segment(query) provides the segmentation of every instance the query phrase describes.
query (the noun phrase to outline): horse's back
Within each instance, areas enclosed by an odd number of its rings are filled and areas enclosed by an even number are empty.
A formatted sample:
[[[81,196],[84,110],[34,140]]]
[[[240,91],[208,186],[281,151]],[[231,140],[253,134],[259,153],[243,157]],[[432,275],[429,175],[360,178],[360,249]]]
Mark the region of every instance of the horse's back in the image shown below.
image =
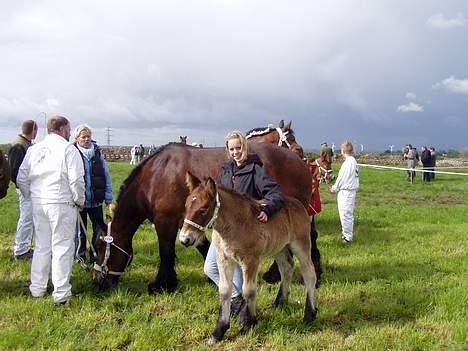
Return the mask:
[[[10,170],[9,165],[6,159],[5,158],[2,150],[0,150],[0,199],[6,196],[10,180]]]

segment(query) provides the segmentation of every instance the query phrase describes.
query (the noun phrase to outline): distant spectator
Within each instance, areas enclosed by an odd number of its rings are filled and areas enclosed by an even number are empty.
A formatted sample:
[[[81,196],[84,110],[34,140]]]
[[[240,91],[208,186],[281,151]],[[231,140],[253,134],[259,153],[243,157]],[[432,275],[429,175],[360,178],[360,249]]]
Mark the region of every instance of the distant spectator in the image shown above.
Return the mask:
[[[416,173],[414,169],[415,169],[416,164],[419,160],[419,156],[417,151],[415,147],[414,149],[411,144],[407,144],[407,152],[404,156],[404,158],[407,162],[408,171],[407,172],[407,180],[413,182],[415,178]]]
[[[33,253],[31,246],[34,231],[32,205],[31,199],[24,197],[16,185],[16,183],[18,172],[28,149],[31,145],[37,134],[37,130],[38,128],[36,122],[32,120],[27,120],[22,123],[22,133],[14,140],[8,153],[8,157],[11,171],[11,179],[17,188],[16,190],[19,200],[19,218],[17,224],[15,238],[15,242],[13,250],[14,257],[18,259],[32,259]]]
[[[427,181],[428,182],[431,180],[429,172],[425,172],[426,170],[430,170],[432,162],[431,159],[431,154],[429,149],[425,145],[421,147],[421,161],[423,168],[424,172],[423,173],[423,181]]]
[[[429,148],[431,155],[431,166],[430,170],[434,171],[431,173],[429,173],[431,181],[435,179],[435,173],[434,173],[436,165],[436,154],[434,146]]]
[[[145,156],[145,149],[143,145],[141,144],[139,145],[140,149],[139,157],[139,161],[138,163],[142,162]]]
[[[149,155],[149,156],[155,153],[156,152],[156,148],[155,144],[151,144],[148,151]]]
[[[130,153],[131,155],[131,159],[130,164],[132,165],[136,165],[136,153],[138,145],[134,145],[131,149]]]

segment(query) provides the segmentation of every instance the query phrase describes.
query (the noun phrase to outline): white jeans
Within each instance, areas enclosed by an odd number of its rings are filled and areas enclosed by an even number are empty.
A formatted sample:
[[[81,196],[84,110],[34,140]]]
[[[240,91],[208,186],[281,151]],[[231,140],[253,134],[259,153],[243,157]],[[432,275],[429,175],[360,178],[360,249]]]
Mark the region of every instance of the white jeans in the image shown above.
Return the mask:
[[[35,248],[31,268],[31,279],[30,290],[33,297],[40,297],[44,295],[46,291],[50,272],[54,289],[52,295],[54,302],[58,303],[67,301],[71,296],[71,287],[70,280],[73,261],[75,228],[77,219],[77,212],[74,206],[66,204],[43,204],[33,203],[33,215],[36,234]]]
[[[19,219],[18,219],[15,237],[15,242],[13,250],[14,255],[17,256],[21,255],[29,251],[32,239],[34,228],[33,222],[32,203],[30,198],[25,198],[22,194],[19,189],[15,189],[18,195],[19,201]]]
[[[340,190],[337,195],[337,201],[340,220],[342,228],[342,237],[348,241],[352,241],[353,237],[353,233],[354,217],[353,213],[355,204],[356,192],[355,190]]]

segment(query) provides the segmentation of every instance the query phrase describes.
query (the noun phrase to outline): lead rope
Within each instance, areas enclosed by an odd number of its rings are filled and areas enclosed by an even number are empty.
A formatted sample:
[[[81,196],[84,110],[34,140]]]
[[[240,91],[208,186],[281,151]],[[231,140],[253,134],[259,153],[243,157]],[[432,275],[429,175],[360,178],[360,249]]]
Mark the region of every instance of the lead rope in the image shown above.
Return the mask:
[[[92,243],[92,240],[90,240],[87,230],[86,226],[85,226],[79,210],[77,208],[77,213],[79,224],[78,222],[79,227],[78,238],[78,243],[77,247],[75,251],[75,257],[79,263],[81,267],[85,269],[88,268],[83,258],[79,256],[79,248],[80,250],[82,244],[81,237],[81,229],[85,235],[86,240],[95,258],[96,256],[96,252]]]

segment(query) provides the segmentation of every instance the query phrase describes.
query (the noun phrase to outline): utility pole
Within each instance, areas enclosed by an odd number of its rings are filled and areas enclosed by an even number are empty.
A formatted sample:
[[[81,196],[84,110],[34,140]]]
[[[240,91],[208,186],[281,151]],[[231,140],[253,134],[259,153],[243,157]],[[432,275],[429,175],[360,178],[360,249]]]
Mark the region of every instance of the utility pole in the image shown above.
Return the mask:
[[[106,132],[107,146],[110,146],[111,144],[112,131],[110,127],[106,127]]]

